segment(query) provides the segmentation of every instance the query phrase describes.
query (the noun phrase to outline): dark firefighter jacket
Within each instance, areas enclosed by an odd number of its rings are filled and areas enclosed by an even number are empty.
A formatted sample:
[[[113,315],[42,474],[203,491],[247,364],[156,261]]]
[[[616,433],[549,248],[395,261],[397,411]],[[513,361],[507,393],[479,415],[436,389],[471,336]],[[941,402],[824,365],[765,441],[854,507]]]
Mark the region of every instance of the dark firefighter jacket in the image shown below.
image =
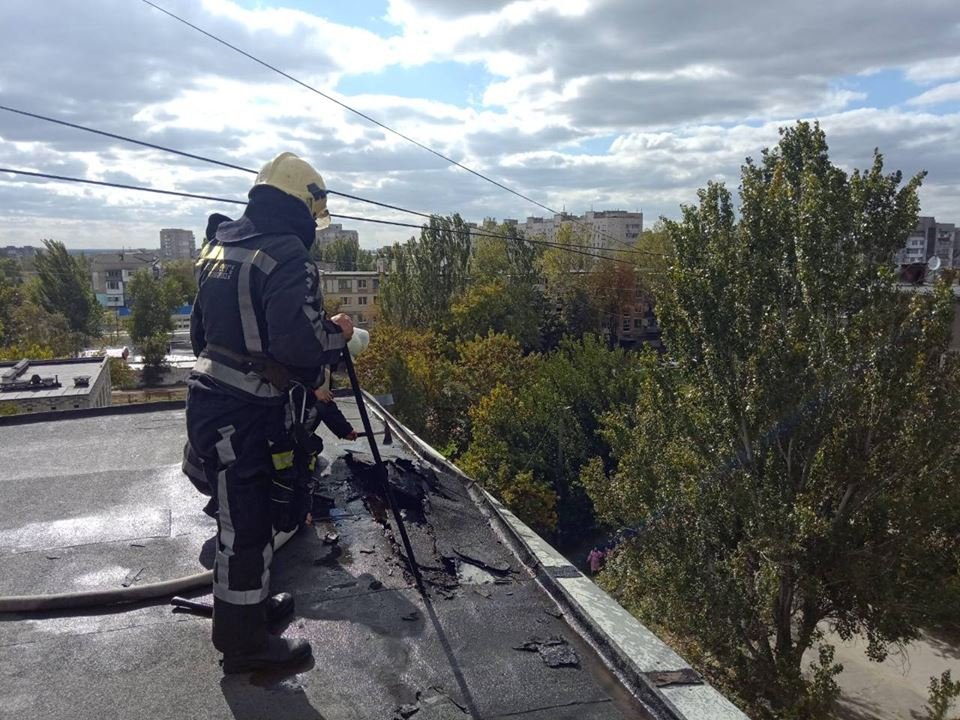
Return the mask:
[[[318,271],[307,250],[315,240],[315,223],[302,202],[270,186],[255,186],[250,193],[250,201],[241,219],[219,223],[214,237],[203,248],[197,264],[198,290],[191,320],[191,341],[197,358],[193,381],[214,385],[251,402],[280,405],[287,395],[274,379],[277,366],[308,385],[313,383],[324,366],[337,361],[345,344],[339,327],[325,318]]]

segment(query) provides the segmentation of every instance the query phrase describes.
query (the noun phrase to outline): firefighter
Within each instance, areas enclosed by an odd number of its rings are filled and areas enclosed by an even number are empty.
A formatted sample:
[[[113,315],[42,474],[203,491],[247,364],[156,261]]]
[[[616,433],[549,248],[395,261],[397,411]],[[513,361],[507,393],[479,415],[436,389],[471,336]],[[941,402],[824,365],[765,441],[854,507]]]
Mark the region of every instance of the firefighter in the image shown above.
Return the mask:
[[[341,314],[327,320],[323,311],[318,272],[309,255],[317,228],[329,225],[324,182],[314,168],[292,153],[282,153],[263,166],[250,193],[245,211],[239,219],[220,223],[213,238],[204,246],[198,264],[198,290],[191,327],[191,339],[198,358],[187,384],[187,440],[216,502],[218,530],[214,570],[213,644],[222,654],[225,674],[275,667],[307,658],[311,652],[309,642],[268,635],[266,614],[273,552],[273,500],[276,492],[274,448],[287,440],[286,408],[296,387],[316,387],[326,366],[336,362],[354,330],[349,316]]]

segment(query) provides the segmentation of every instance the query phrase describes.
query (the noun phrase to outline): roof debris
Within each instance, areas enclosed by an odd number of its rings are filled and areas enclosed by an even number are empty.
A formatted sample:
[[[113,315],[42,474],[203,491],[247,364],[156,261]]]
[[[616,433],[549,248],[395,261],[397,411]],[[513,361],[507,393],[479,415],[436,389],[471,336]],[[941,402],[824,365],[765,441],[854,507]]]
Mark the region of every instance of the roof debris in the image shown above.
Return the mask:
[[[704,681],[701,675],[691,668],[680,669],[682,670],[670,671],[647,672],[646,675],[657,687],[664,687],[682,685],[703,685]]]
[[[142,567],[135,571],[131,570],[124,579],[121,583],[123,587],[129,587],[138,581],[146,568]]]
[[[519,651],[537,652],[548,666],[552,668],[569,667],[580,667],[579,657],[576,652],[562,636],[552,636],[544,640],[537,637],[533,637],[520,645],[512,648]]]
[[[431,687],[425,692],[417,692],[417,702],[402,705],[397,708],[394,720],[408,720],[413,717],[417,720],[460,720],[470,716],[466,709],[454,700],[439,687]]]
[[[453,487],[450,480],[434,469],[404,458],[386,458],[385,463],[388,479],[400,505],[417,564],[426,585],[439,597],[453,599],[462,586],[512,583],[510,575],[514,570],[502,545],[490,543],[486,533],[470,533],[468,520],[478,520],[477,527],[486,527],[487,523],[476,511],[472,503]],[[330,516],[346,510],[332,506],[358,497],[381,525],[401,568],[409,573],[410,565],[392,518],[387,512],[382,487],[372,473],[372,458],[360,452],[349,451],[333,462],[314,492],[320,492]],[[359,552],[372,555],[376,549],[361,545]],[[336,559],[325,556],[317,565]]]

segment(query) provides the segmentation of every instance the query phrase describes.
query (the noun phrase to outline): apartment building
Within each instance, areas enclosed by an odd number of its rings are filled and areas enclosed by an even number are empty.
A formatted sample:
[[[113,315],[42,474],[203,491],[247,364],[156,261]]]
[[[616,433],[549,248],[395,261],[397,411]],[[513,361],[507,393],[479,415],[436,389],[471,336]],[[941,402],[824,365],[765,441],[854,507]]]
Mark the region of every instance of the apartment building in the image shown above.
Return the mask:
[[[138,271],[159,272],[159,258],[156,251],[144,251],[127,251],[116,253],[99,253],[88,257],[90,265],[92,286],[98,302],[105,307],[112,308],[126,307],[128,299],[127,294],[127,284]]]
[[[376,271],[332,271],[321,271],[322,290],[325,300],[337,303],[341,312],[349,314],[357,327],[370,328],[375,324],[379,316],[379,299],[380,273]]]
[[[191,259],[196,256],[196,244],[194,234],[192,231],[180,229],[160,229],[161,253],[162,260],[170,260]]]
[[[635,292],[632,302],[621,307],[615,319],[616,335],[617,344],[622,347],[629,348],[647,345],[659,350],[663,348],[661,337],[662,333],[657,321],[654,310],[654,300],[648,293],[638,287]]]
[[[340,223],[332,223],[328,227],[316,231],[316,247],[322,248],[338,240],[344,240],[352,242],[359,242],[359,233],[355,230],[344,229]]]
[[[931,216],[921,216],[915,229],[909,235],[905,245],[897,254],[896,260],[898,265],[908,265],[926,262],[935,256],[941,259],[942,267],[949,268],[960,267],[960,231],[954,223],[941,223]]]
[[[597,248],[616,248],[634,244],[643,231],[643,213],[618,210],[609,211],[590,211],[581,216],[564,213],[556,214],[552,218],[528,217],[526,221],[517,225],[527,238],[538,237],[548,241],[555,241],[561,227],[569,226],[575,233],[587,234],[591,245]]]

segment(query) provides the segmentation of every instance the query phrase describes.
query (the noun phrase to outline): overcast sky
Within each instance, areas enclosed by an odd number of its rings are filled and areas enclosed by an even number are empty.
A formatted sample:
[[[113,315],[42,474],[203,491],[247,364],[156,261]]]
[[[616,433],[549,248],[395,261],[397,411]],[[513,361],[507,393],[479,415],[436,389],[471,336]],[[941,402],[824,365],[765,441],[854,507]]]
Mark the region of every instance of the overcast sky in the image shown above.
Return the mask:
[[[922,192],[923,213],[960,223],[960,4],[955,0],[813,0],[790,2],[771,0],[349,0],[156,0],[172,11],[416,139],[548,205],[569,210],[642,209],[648,227],[660,214],[672,217],[711,179],[737,186],[740,163],[776,142],[778,127],[802,118],[822,121],[834,159],[848,169],[869,165],[874,147],[880,147],[890,169],[930,172]],[[256,168],[280,151],[294,151],[315,164],[332,188],[431,213],[459,212],[469,220],[546,214],[542,210],[440,160],[172,20],[138,0],[2,0],[0,8],[4,45],[0,58],[0,103]],[[184,227],[200,234],[210,211],[237,214],[236,206],[0,176],[0,245],[36,244],[48,236],[74,247],[157,247],[161,227]],[[245,199],[250,176],[0,112],[0,166]],[[410,231],[348,222],[368,248],[407,237]],[[408,217],[333,197],[331,212],[410,221]]]

